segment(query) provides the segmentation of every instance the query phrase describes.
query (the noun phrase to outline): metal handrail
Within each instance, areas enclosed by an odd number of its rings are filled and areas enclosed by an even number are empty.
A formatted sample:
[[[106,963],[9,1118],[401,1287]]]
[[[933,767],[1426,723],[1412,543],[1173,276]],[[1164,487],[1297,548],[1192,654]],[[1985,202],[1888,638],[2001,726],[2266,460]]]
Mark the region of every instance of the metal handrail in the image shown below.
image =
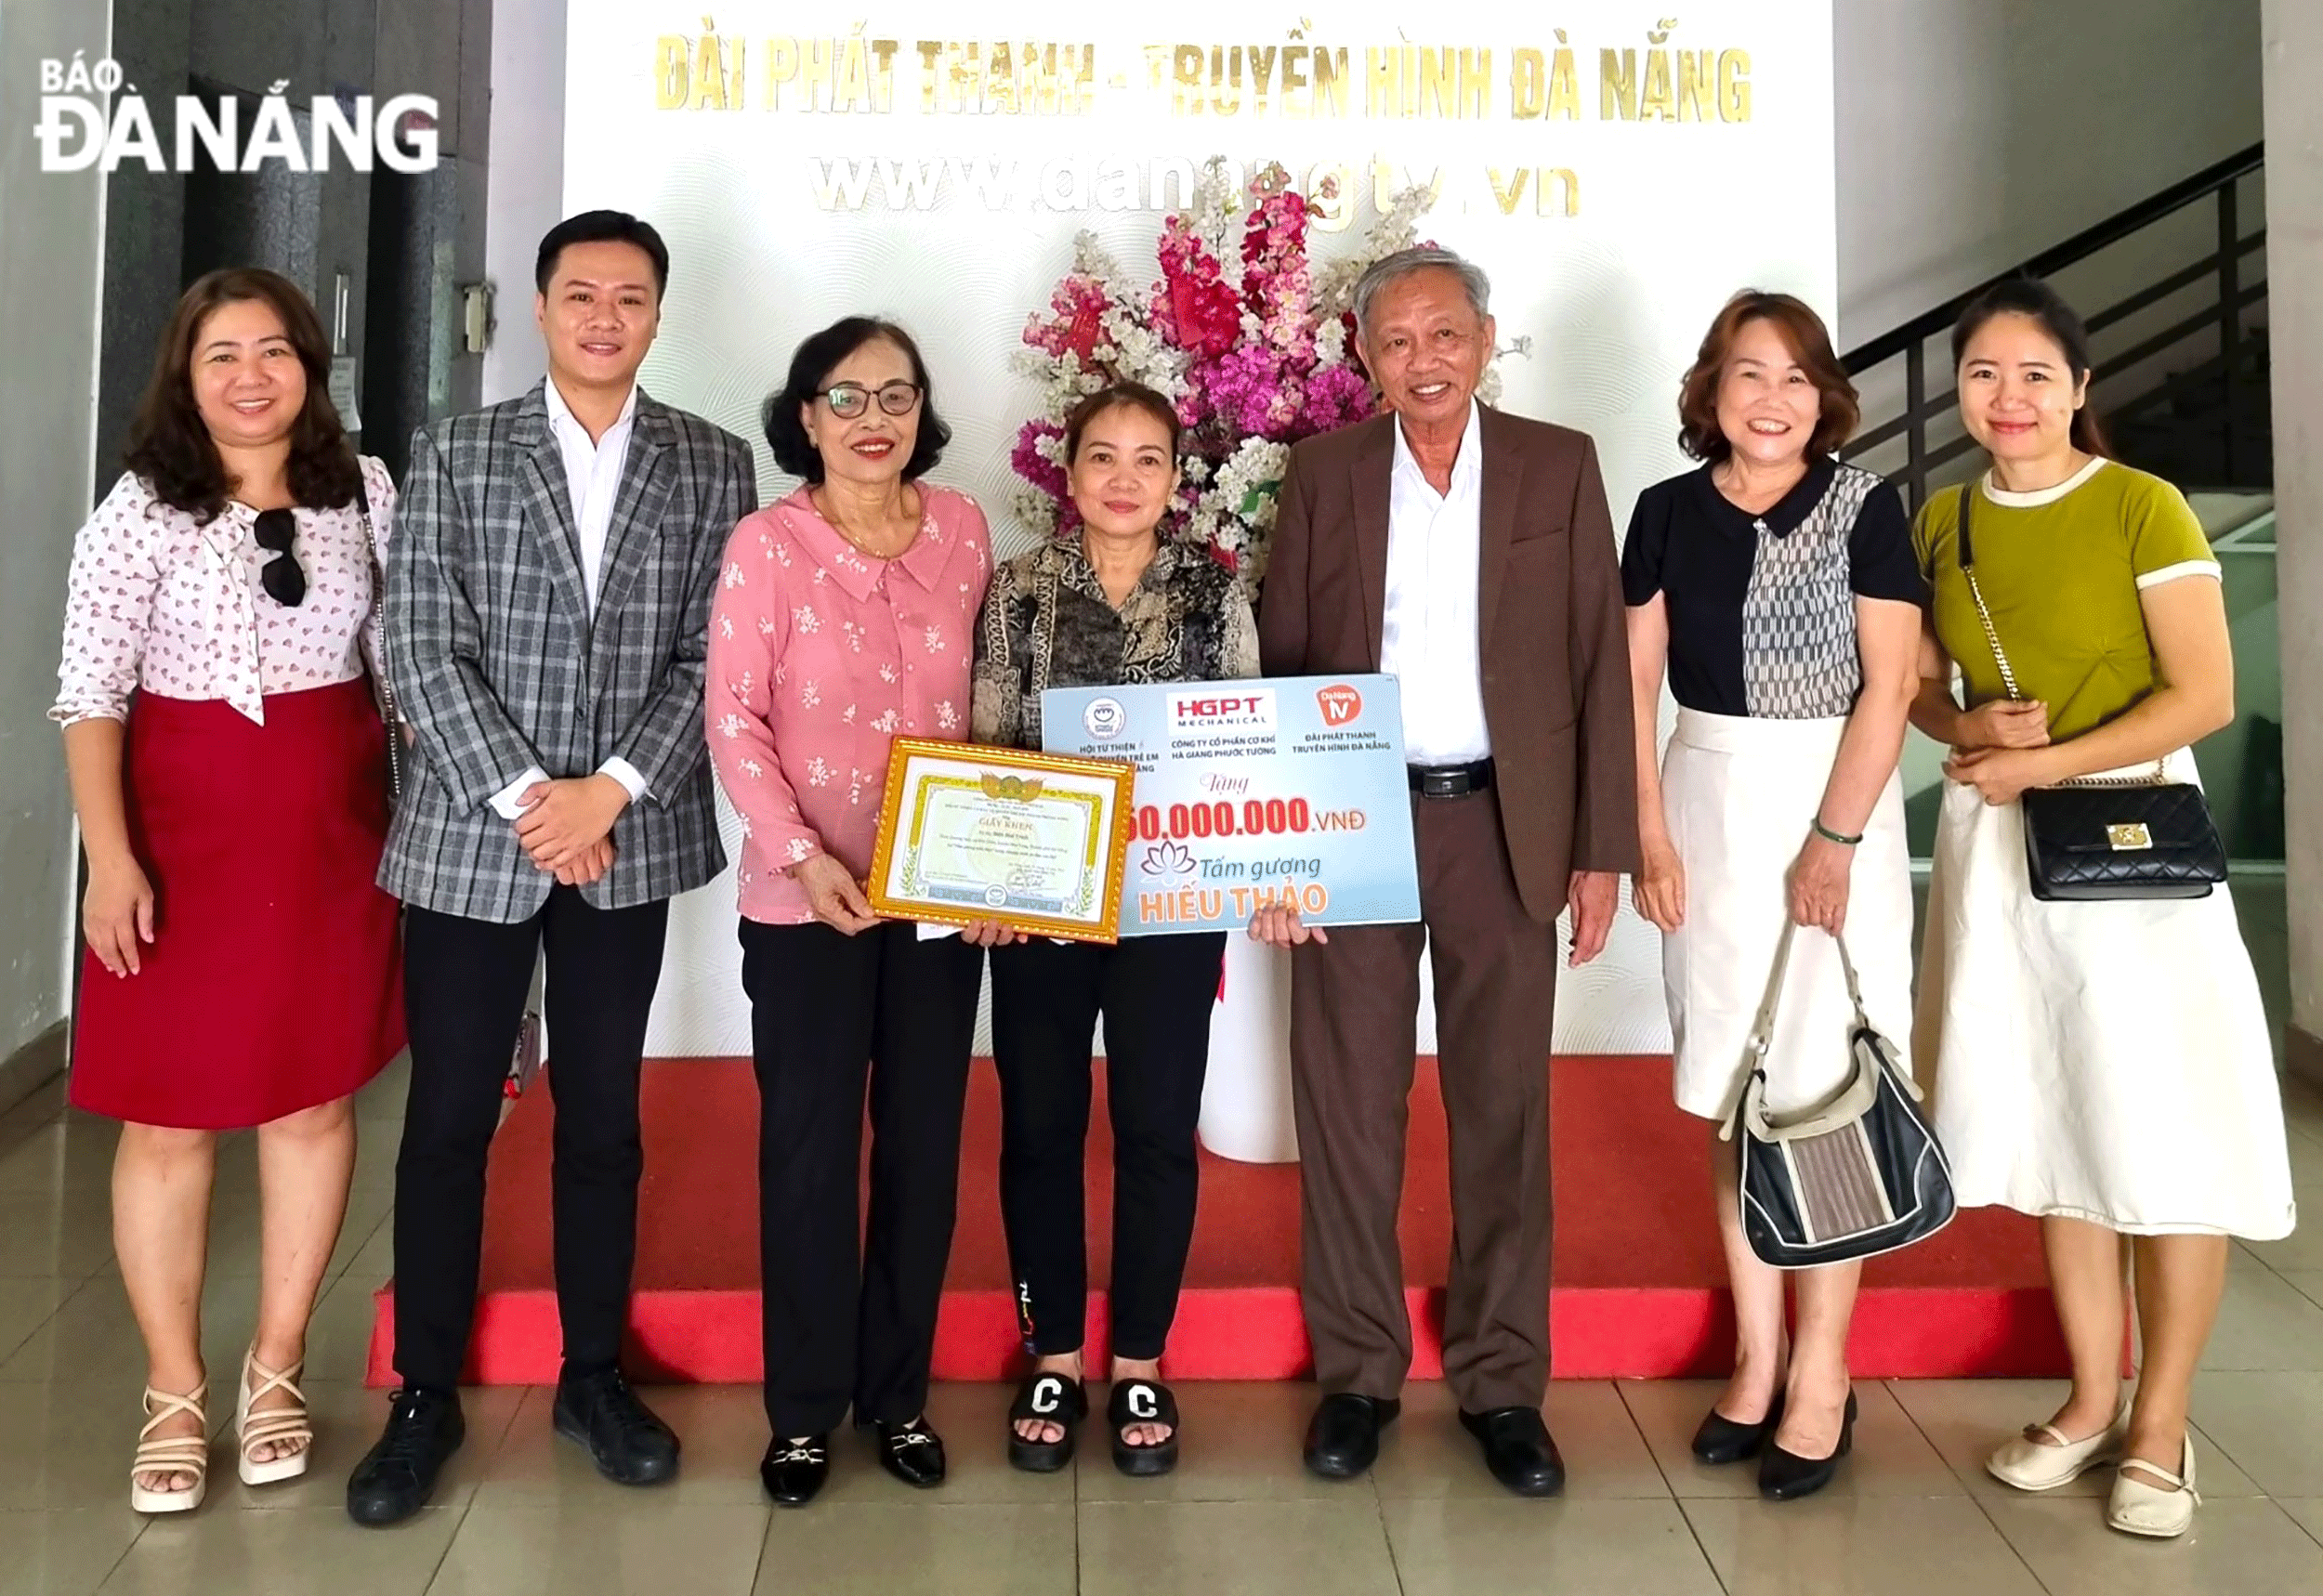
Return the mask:
[[[2237,190],[2238,179],[2264,167],[2265,147],[2261,142],[2213,164],[1957,295],[1847,353],[1841,363],[1855,377],[1900,356],[1905,363],[1905,397],[1901,412],[1861,432],[1842,452],[1851,460],[1901,438],[1907,449],[1907,464],[1896,477],[1912,506],[1924,500],[1930,472],[1973,450],[1973,441],[1962,435],[1931,448],[1928,426],[1952,409],[1950,382],[1942,394],[1930,394],[1926,343],[1949,328],[1971,300],[1996,283],[2016,278],[2050,276],[2207,198],[2216,206],[2216,242],[2207,255],[2085,318],[2093,334],[2208,280],[2216,288],[2203,308],[2097,363],[2094,379],[2117,375],[2215,327],[2218,352],[2117,409],[2122,414],[2189,387],[2198,378],[2224,374],[2229,385],[2246,361],[2241,313],[2266,297],[2266,281],[2245,276],[2244,257],[2264,246],[2267,231],[2241,232]],[[2238,447],[2236,410],[2230,399],[2225,436],[2225,467],[2229,479],[2235,474]]]
[[[2264,164],[2264,146],[2262,141],[2206,168],[2008,269],[2002,271],[1845,354],[1842,362],[1854,373],[1902,352],[1908,346],[1949,328],[1970,301],[1995,283],[2021,277],[2047,277],[2220,190]]]

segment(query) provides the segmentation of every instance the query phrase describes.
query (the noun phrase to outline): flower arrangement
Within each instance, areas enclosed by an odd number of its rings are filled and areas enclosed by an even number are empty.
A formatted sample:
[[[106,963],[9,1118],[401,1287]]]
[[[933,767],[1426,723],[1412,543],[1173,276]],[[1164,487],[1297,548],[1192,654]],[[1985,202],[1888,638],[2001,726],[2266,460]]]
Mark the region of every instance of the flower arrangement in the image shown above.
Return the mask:
[[[1042,386],[1042,411],[1020,427],[1011,463],[1025,483],[1013,506],[1023,523],[1043,533],[1069,534],[1079,523],[1066,489],[1063,421],[1078,399],[1116,381],[1142,382],[1175,399],[1184,429],[1178,501],[1164,520],[1162,533],[1204,546],[1255,595],[1291,444],[1370,416],[1376,407],[1370,380],[1350,360],[1353,286],[1371,263],[1412,244],[1428,195],[1422,188],[1398,193],[1349,255],[1321,265],[1308,257],[1309,203],[1278,164],[1261,170],[1241,193],[1227,181],[1223,158],[1208,162],[1187,211],[1167,219],[1157,245],[1160,278],[1142,290],[1128,283],[1120,266],[1089,231],[1076,237],[1072,268],[1057,285],[1046,311],[1030,317],[1015,368]],[[1481,397],[1493,397],[1496,373],[1488,371]]]

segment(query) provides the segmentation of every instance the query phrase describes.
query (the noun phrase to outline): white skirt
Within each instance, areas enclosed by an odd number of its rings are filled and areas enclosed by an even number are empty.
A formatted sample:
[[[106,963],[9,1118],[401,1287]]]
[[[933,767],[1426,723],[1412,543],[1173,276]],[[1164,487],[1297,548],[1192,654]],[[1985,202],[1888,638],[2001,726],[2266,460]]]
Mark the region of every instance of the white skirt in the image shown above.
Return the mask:
[[[2260,995],[2229,893],[2222,886],[2201,899],[2044,903],[2030,895],[2020,805],[1988,806],[1972,786],[1945,781],[1922,969],[1916,1073],[1932,1085],[1936,1122],[1962,1207],[2001,1205],[2030,1214],[2080,1218],[2133,1234],[2225,1233],[2257,1239],[2279,1238],[2293,1229],[2295,1211],[2280,1099]],[[2167,762],[2171,780],[2198,781],[2190,750]]]
[[[1686,879],[1685,922],[1664,940],[1664,980],[1673,1036],[1675,1102],[1686,1112],[1719,1121],[1729,1118],[1748,1079],[1746,1050],[1789,914],[1787,878],[1820,806],[1845,726],[1844,718],[1801,720],[1727,717],[1682,709],[1663,762],[1663,808]],[[1854,853],[1845,924],[1846,948],[1857,969],[1868,1017],[1905,1057],[1910,1057],[1912,900],[1900,779],[1891,775]],[[1820,931],[1795,935],[1766,1064],[1768,1108],[1778,1115],[1820,1105],[1846,1084],[1854,1069],[1848,1044],[1854,1019],[1836,948]]]

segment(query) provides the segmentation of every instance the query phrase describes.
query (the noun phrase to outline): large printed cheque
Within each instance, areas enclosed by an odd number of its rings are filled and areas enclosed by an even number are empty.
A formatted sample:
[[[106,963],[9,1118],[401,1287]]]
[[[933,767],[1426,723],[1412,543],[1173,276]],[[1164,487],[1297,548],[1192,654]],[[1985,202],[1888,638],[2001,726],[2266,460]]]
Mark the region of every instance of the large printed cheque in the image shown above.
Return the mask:
[[[1310,925],[1409,922],[1420,919],[1409,795],[1396,678],[1369,674],[1047,690],[1041,700],[1044,752],[1128,761],[1136,766],[1134,821],[1127,853],[1120,928],[1122,936],[1242,927],[1257,908],[1293,903]]]

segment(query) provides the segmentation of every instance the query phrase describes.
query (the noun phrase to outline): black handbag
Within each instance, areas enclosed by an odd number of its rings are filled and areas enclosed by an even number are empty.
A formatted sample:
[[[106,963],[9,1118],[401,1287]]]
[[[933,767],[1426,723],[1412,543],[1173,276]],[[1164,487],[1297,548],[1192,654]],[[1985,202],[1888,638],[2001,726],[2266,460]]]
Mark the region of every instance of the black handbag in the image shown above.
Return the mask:
[[[1937,1232],[1951,1221],[1957,1209],[1948,1159],[1918,1107],[1920,1093],[1891,1042],[1870,1024],[1863,1007],[1857,977],[1842,939],[1835,939],[1855,1015],[1845,1040],[1853,1068],[1848,1083],[1828,1103],[1805,1113],[1775,1118],[1765,1107],[1765,1063],[1796,925],[1786,921],[1769,985],[1748,1046],[1749,1080],[1722,1137],[1738,1143],[1739,1216],[1746,1239],[1758,1259],[1779,1269],[1798,1269],[1858,1260],[1903,1248]]]
[[[2080,778],[2059,786],[2029,789],[2020,797],[2030,892],[2037,900],[2051,901],[2199,898],[2226,878],[2226,855],[2201,788],[2168,779],[2165,762],[2158,760],[2151,777]],[[1969,508],[1976,496],[1974,482],[1961,490],[1956,554],[2009,699],[2023,699],[1974,572]]]

